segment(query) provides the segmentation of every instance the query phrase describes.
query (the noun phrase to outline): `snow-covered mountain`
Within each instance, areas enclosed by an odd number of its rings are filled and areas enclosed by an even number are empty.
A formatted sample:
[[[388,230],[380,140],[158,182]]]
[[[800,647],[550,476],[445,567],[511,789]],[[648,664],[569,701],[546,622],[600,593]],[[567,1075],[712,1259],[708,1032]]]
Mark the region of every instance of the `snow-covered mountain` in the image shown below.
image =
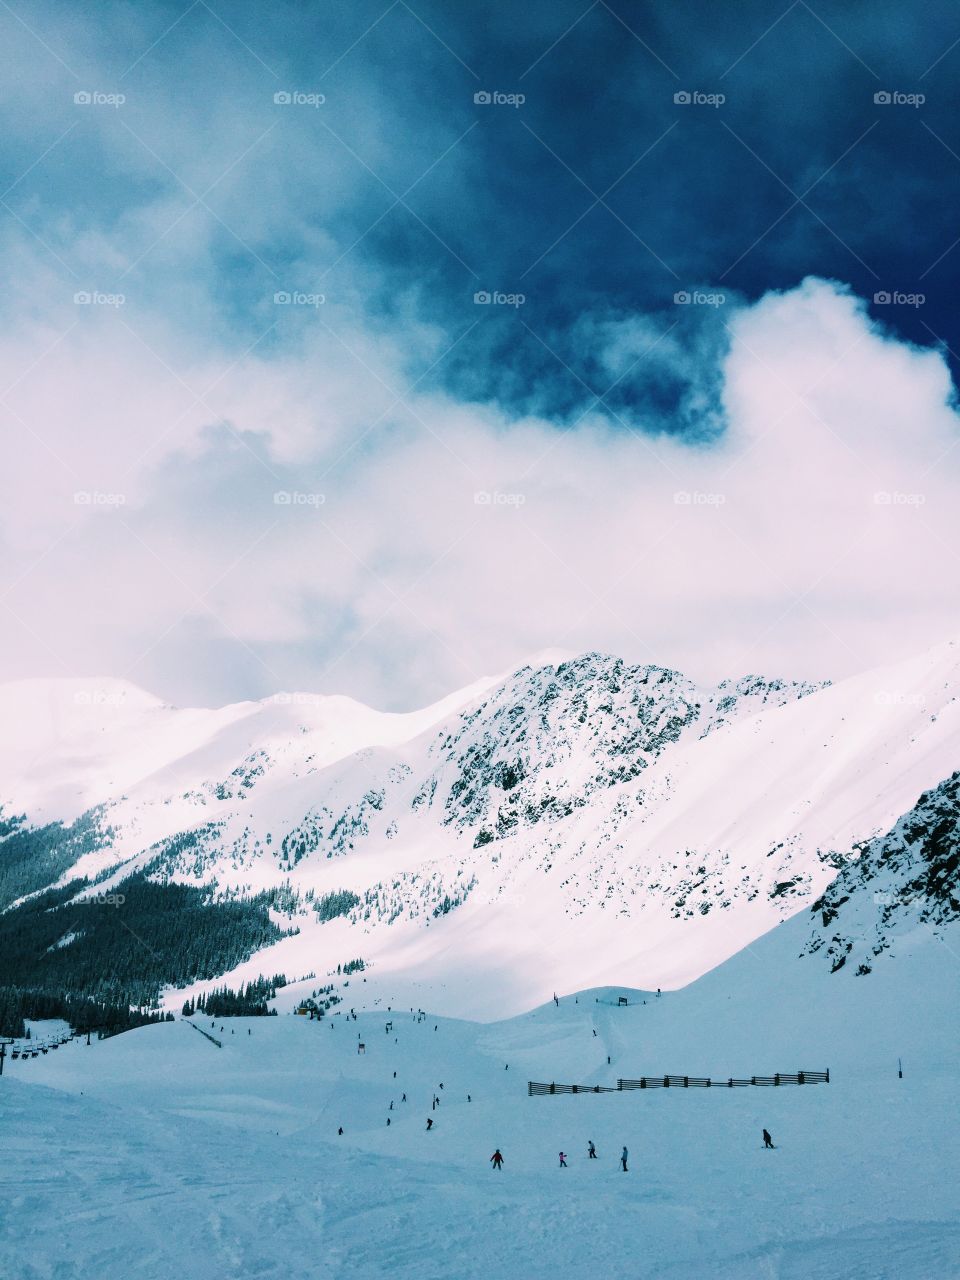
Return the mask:
[[[960,766],[960,646],[952,641],[906,663],[825,686],[748,676],[707,690],[674,671],[595,654],[533,663],[505,677],[483,680],[418,713],[384,715],[347,698],[294,694],[212,710],[176,709],[121,681],[27,681],[0,687],[0,714],[9,729],[0,748],[0,852],[7,851],[7,901],[86,876],[80,896],[107,893],[135,872],[242,896],[285,887],[283,925],[299,929],[230,971],[228,982],[273,972],[323,977],[348,958],[363,957],[368,988],[462,1014],[528,1007],[552,992],[620,981],[647,988],[680,986],[717,965],[786,917],[814,904],[826,915],[858,859],[885,861],[899,838],[956,810],[955,788],[946,783]],[[874,925],[858,921],[858,940]]]
[[[821,917],[805,952],[812,955],[824,948],[834,973],[849,962],[858,975],[868,974],[883,953],[897,954],[898,944],[923,928],[934,938],[941,938],[948,925],[960,918],[960,772],[954,772],[945,782],[925,793],[886,835],[864,843],[856,859],[846,862],[811,911]]]

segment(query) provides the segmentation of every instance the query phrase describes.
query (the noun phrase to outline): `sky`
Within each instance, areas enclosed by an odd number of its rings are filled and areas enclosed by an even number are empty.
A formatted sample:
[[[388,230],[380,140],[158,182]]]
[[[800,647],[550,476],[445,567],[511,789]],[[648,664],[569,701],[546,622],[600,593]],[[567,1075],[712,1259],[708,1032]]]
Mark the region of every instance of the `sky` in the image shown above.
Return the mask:
[[[960,158],[960,14],[948,3],[850,2],[626,4],[601,0],[301,3],[13,3],[0,5],[7,82],[0,140],[0,680],[81,675],[124,677],[176,703],[212,705],[294,689],[346,693],[386,709],[409,709],[545,651],[601,651],[681,669],[706,682],[748,673],[834,679],[930,646],[957,631],[954,558],[960,454],[957,412]]]

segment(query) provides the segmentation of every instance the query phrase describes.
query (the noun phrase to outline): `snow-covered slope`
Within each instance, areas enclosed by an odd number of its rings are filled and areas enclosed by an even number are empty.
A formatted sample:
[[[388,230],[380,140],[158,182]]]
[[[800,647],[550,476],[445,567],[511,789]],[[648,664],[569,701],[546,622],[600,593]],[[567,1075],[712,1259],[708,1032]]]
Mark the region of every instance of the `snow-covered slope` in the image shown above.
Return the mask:
[[[678,673],[594,654],[526,666],[509,676],[480,682],[417,714],[383,715],[345,698],[288,695],[213,711],[178,710],[117,682],[28,682],[0,688],[0,715],[17,729],[0,746],[2,818],[82,825],[49,831],[61,854],[53,880],[89,876],[103,893],[136,870],[244,894],[288,884],[299,929],[227,974],[230,983],[267,973],[325,976],[351,956],[366,960],[368,981],[408,995],[409,1002],[484,1017],[533,1005],[554,991],[618,981],[651,988],[682,986],[821,896],[837,872],[960,767],[960,647],[951,641],[907,663],[823,687],[748,677],[703,690]],[[345,916],[323,920],[323,896],[348,890],[357,900]]]
[[[5,1173],[0,1194],[0,1273],[16,1280],[95,1275],[105,1280],[232,1277],[236,1280],[472,1280],[497,1274],[533,1280],[596,1274],[649,1280],[928,1280],[960,1274],[960,1169],[952,1136],[958,1120],[955,1031],[957,923],[937,939],[921,928],[866,980],[835,972],[815,957],[797,958],[811,922],[804,912],[683,991],[656,995],[620,987],[570,993],[518,1017],[485,1025],[382,1008],[314,1021],[292,1016],[199,1022],[221,1048],[183,1020],[7,1064],[0,1091]],[[738,1077],[827,1067],[832,1082],[801,1087],[673,1089],[530,1098],[526,1080],[614,1084],[618,1078],[665,1073]],[[498,1146],[506,1162],[498,1174],[488,1160]],[[762,1128],[772,1132],[776,1150],[762,1150]],[[622,1146],[630,1152],[627,1174],[618,1165]]]

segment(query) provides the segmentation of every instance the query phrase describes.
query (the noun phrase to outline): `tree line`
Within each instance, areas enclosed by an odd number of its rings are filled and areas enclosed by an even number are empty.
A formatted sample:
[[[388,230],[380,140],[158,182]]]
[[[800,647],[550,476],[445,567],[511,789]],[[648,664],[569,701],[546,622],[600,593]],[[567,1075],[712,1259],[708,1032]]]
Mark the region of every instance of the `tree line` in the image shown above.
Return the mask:
[[[249,1016],[263,1016],[276,1012],[269,1009],[267,1001],[275,996],[277,989],[286,985],[286,975],[278,974],[271,978],[259,977],[234,991],[225,985],[185,1001],[182,1010],[183,1016],[191,1016],[198,1011],[214,1017]]]
[[[185,986],[223,974],[249,958],[254,952],[293,931],[280,929],[269,916],[277,891],[268,891],[249,898],[216,899],[213,889],[175,883],[157,884],[140,873],[125,878],[106,893],[71,902],[91,885],[85,880],[75,880],[60,888],[47,890],[0,915],[0,954],[3,958],[0,998],[0,1033],[16,1035],[22,1018],[65,1017],[75,1025],[73,1014],[87,1013],[92,1003],[109,1022],[123,1021],[115,1011],[156,1011],[162,986]]]

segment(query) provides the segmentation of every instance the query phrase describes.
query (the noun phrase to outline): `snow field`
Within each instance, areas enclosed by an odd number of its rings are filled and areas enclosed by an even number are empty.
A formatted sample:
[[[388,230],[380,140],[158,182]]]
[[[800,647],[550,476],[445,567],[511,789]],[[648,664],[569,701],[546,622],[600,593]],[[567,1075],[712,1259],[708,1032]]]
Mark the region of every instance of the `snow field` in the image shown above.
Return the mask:
[[[5,1136],[0,1272],[13,1280],[305,1278],[517,1276],[537,1280],[584,1272],[620,1277],[745,1280],[923,1280],[960,1273],[956,1053],[957,937],[944,946],[922,930],[866,979],[828,972],[815,958],[795,959],[801,921],[789,922],[694,985],[666,996],[627,991],[630,1008],[616,1008],[617,987],[580,993],[504,1022],[485,1024],[378,1010],[311,1022],[289,1014],[267,1019],[198,1020],[225,1045],[219,1050],[183,1021],[152,1026],[97,1044],[73,1043],[42,1059],[8,1064],[0,1088],[0,1125]],[[658,1072],[747,1075],[831,1066],[831,1084],[773,1089],[699,1089],[527,1098],[527,1079],[593,1083]],[[506,1161],[500,1174],[488,1162],[498,1144]],[[617,1160],[625,1142],[631,1169],[623,1175]],[[764,1125],[779,1149],[762,1151]],[[896,1051],[900,1045],[906,1076],[897,1078]],[[587,1160],[587,1139],[596,1142],[599,1160]]]

